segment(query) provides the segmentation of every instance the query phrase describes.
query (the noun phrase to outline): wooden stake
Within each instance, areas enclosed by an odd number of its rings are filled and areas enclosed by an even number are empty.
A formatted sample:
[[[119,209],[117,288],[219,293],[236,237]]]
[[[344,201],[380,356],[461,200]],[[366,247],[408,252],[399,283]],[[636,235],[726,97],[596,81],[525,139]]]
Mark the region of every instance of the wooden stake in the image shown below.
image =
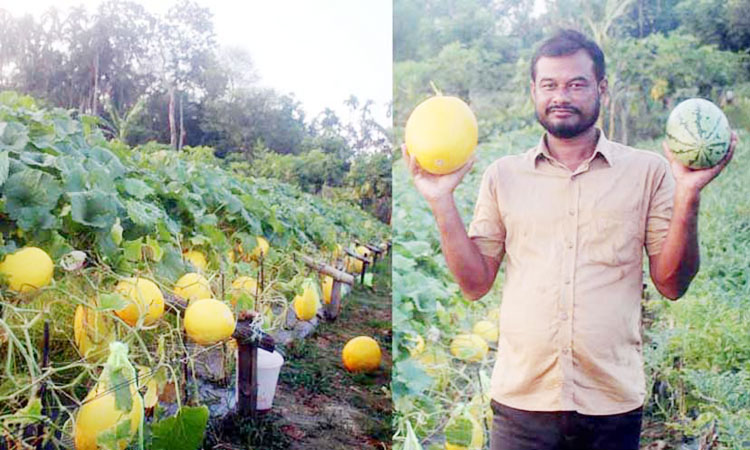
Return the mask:
[[[327,304],[324,310],[324,314],[327,319],[332,321],[336,319],[340,311],[341,301],[341,282],[334,280],[332,288],[331,297],[331,302]]]
[[[321,273],[331,276],[334,280],[351,285],[353,285],[355,281],[354,277],[346,272],[324,263],[318,262],[307,256],[301,254],[301,258],[305,264]]]
[[[45,318],[43,337],[43,349],[41,369],[41,375],[44,376],[49,363],[49,320]],[[45,399],[46,389],[46,383],[44,380],[40,382],[38,393],[41,403],[41,415],[45,417],[48,413]],[[44,441],[44,423],[43,421],[37,424],[36,431],[37,438],[36,443],[36,450],[42,450],[42,445]]]

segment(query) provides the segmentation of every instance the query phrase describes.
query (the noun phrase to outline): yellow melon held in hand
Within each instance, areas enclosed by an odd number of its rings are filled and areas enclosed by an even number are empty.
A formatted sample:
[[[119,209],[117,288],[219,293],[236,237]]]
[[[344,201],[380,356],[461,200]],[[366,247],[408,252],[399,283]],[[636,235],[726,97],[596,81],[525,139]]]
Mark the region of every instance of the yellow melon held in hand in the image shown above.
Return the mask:
[[[342,353],[342,360],[346,369],[351,372],[368,372],[376,370],[379,366],[381,361],[381,350],[378,343],[372,338],[368,336],[358,336],[348,341],[344,347]]]
[[[184,323],[185,329],[189,337],[197,343],[201,345],[212,345],[230,338],[234,331],[236,324],[234,315],[229,307],[224,303],[215,299],[208,299],[196,300],[189,305],[185,312]]]
[[[131,303],[124,308],[115,312],[120,318],[131,326],[135,326],[140,317],[144,316],[143,325],[150,325],[157,321],[163,314],[164,310],[164,298],[158,286],[153,282],[144,278],[127,278],[120,281],[115,288],[115,292],[125,297]]]
[[[408,118],[405,129],[405,140],[408,153],[415,158],[423,169],[434,174],[445,174],[453,172],[465,164],[469,159],[477,145],[478,135],[478,130],[476,118],[467,104],[460,99],[455,97],[439,95],[428,99],[417,106]]]
[[[206,298],[213,298],[213,297],[208,280],[199,273],[192,272],[184,275],[176,282],[174,291],[176,295],[190,302]]]
[[[6,276],[11,290],[18,292],[26,292],[33,291],[50,283],[53,277],[54,265],[53,261],[45,251],[35,247],[25,247],[13,253],[7,255],[0,265],[0,273]]]

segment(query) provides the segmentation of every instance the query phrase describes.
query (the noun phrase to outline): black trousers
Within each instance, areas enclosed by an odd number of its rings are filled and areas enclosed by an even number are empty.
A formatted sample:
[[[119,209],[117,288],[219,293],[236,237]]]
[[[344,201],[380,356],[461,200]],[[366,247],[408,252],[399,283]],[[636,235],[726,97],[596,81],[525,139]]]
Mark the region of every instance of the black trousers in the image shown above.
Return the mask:
[[[622,414],[599,416],[582,415],[574,411],[544,412],[525,411],[508,407],[493,400],[491,404],[494,416],[490,439],[490,450],[638,450],[642,415],[642,407]]]

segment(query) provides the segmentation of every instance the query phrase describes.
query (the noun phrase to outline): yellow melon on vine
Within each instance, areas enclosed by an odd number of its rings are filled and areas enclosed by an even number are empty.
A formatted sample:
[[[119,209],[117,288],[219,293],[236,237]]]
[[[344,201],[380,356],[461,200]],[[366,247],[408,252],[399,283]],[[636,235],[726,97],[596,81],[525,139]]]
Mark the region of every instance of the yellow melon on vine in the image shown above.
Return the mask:
[[[195,250],[191,250],[185,253],[184,258],[188,261],[197,269],[201,271],[205,271],[208,266],[207,260],[205,256],[202,252]]]
[[[188,335],[192,340],[201,345],[211,345],[229,339],[232,335],[235,329],[236,324],[234,315],[228,305],[216,299],[210,298],[208,299],[203,299],[192,302],[185,311],[184,324],[185,329]]]
[[[191,272],[184,275],[176,282],[174,291],[176,295],[188,301],[189,303],[196,300],[213,297],[208,280],[199,273]]]
[[[110,351],[107,361],[96,385],[86,396],[77,412],[73,436],[76,450],[124,449],[136,434],[143,418],[143,401],[136,388],[136,372],[128,359],[128,346],[120,342],[111,342]],[[123,383],[123,380],[132,380],[132,383]]]
[[[455,357],[462,360],[470,362],[477,362],[482,360],[486,355],[488,351],[488,346],[486,341],[480,336],[476,334],[460,334],[455,337],[451,343],[450,348],[451,354]]]
[[[304,292],[300,295],[295,296],[293,303],[294,310],[298,319],[304,321],[308,321],[315,317],[320,306],[320,298],[317,287],[312,280],[308,279],[303,283]]]
[[[143,278],[135,278],[131,277],[122,280],[116,285],[115,292],[123,296],[129,303],[126,307],[115,312],[121,319],[131,326],[135,326],[139,318],[143,317],[143,321],[144,325],[150,325],[157,321],[163,314],[164,310],[164,298],[159,288],[153,281]]]
[[[332,293],[334,281],[330,275],[324,275],[322,285],[323,297],[325,304],[330,304],[332,300]]]
[[[17,292],[29,292],[48,285],[52,280],[54,268],[54,263],[48,254],[42,249],[35,247],[26,247],[6,256],[0,264],[0,274],[4,275],[8,282],[10,289]]]
[[[262,253],[263,258],[267,258],[270,247],[270,245],[266,239],[262,237],[258,236],[256,239],[257,243],[256,247],[255,247],[250,255],[252,259],[257,260],[261,257]]]
[[[490,321],[486,320],[481,320],[476,322],[472,330],[473,333],[478,335],[482,337],[487,343],[492,344],[497,343],[499,336],[499,330],[496,324]]]
[[[230,297],[232,305],[235,306],[239,298],[243,296],[252,300],[253,300],[247,308],[252,308],[254,304],[254,300],[260,293],[258,284],[255,278],[247,276],[240,276],[232,282],[230,293]]]
[[[106,355],[109,349],[109,345],[114,339],[114,332],[105,315],[95,309],[86,307],[82,305],[76,307],[74,318],[74,342],[80,353],[86,359],[95,360]]]

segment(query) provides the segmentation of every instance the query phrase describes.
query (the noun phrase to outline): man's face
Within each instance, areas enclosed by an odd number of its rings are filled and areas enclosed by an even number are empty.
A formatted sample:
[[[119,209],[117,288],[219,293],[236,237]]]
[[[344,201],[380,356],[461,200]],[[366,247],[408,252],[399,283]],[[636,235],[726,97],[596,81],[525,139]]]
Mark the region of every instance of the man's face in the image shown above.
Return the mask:
[[[531,92],[537,119],[544,128],[552,135],[559,138],[571,138],[579,135],[595,124],[598,118],[600,109],[600,96],[606,92],[607,83],[605,78],[597,84],[593,61],[586,51],[581,50],[573,54],[556,57],[541,57],[536,63],[536,79],[531,81]]]

